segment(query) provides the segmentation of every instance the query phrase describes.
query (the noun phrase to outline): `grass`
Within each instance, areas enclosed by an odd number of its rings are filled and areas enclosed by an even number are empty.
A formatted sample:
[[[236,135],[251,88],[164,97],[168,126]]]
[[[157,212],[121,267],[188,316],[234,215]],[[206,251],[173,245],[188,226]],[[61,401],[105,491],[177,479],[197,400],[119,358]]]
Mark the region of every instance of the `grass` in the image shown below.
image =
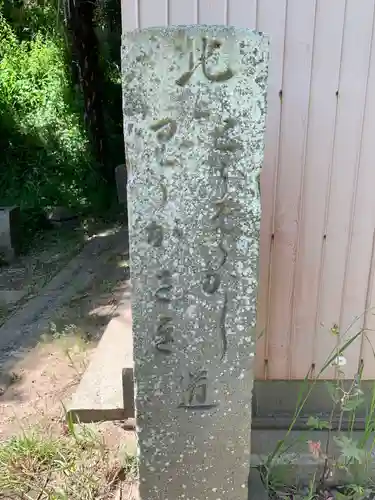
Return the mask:
[[[36,500],[107,500],[115,498],[115,493],[126,483],[132,483],[136,479],[138,462],[126,439],[123,447],[119,446],[117,434],[108,440],[106,434],[100,434],[96,425],[75,424],[65,413],[64,421],[58,417],[53,424],[39,424],[0,444],[0,499]],[[73,324],[67,324],[63,328],[51,323],[48,331],[42,339],[42,343],[52,343],[62,350],[69,363],[77,373],[78,380],[84,371],[85,351],[91,347],[82,330]],[[105,428],[105,432],[111,433],[111,429]],[[24,425],[19,422],[21,429]]]
[[[134,481],[137,473],[137,458],[127,453],[121,454],[116,459],[106,446],[102,437],[91,428],[80,424],[76,425],[69,421],[63,428],[63,435],[56,437],[51,435],[47,436],[37,430],[11,439],[0,445],[0,499],[49,500],[99,500],[110,499],[120,480]]]

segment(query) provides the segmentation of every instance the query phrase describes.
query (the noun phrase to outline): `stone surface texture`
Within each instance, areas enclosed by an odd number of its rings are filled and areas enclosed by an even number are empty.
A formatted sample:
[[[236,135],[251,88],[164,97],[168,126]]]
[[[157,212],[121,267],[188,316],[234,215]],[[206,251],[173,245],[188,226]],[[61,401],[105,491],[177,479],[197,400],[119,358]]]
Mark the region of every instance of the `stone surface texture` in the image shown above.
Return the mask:
[[[88,422],[111,420],[120,420],[134,417],[133,402],[133,393],[129,391],[130,381],[132,384],[133,360],[133,353],[130,305],[117,316],[111,319],[80,382],[69,406],[68,413],[75,421]],[[130,375],[126,373],[126,369],[130,370]]]
[[[128,187],[136,392],[136,410],[140,456],[140,495],[143,500],[159,499],[168,500],[237,500],[247,497],[250,449],[252,366],[255,346],[254,331],[256,311],[257,274],[260,215],[259,175],[263,159],[268,59],[268,38],[258,32],[222,26],[178,26],[137,31],[124,34],[122,52],[124,126],[128,173]]]

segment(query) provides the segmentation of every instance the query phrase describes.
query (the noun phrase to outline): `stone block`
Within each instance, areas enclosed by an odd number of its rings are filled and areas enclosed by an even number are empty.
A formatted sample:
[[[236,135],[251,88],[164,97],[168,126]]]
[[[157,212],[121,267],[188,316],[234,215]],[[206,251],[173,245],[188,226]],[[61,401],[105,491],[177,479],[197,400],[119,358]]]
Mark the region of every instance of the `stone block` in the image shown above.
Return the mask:
[[[130,306],[121,315],[113,318],[109,323],[83,376],[68,408],[68,413],[74,421],[87,422],[130,419],[134,419],[133,345],[132,344],[131,313]]]
[[[220,26],[178,26],[165,28],[153,28],[124,34],[122,55],[124,127],[128,172],[128,195],[136,393],[136,409],[140,458],[140,495],[141,499],[246,500],[250,457],[251,399],[253,380],[252,366],[254,355],[260,213],[259,175],[263,159],[268,61],[268,39],[263,35],[249,30]]]
[[[12,207],[0,207],[0,265],[2,261],[9,264],[19,253],[20,245],[20,236],[21,232],[20,227],[20,214],[19,207],[14,206]]]

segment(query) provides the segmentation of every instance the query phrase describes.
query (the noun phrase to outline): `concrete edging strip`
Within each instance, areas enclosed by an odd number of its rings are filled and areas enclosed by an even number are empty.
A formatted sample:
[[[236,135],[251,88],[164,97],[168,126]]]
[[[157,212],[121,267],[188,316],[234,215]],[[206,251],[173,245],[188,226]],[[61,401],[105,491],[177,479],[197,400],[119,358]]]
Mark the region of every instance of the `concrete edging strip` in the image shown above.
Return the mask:
[[[68,408],[68,418],[84,423],[99,421],[133,419],[134,415],[133,362],[133,352],[131,310],[129,304],[126,308],[122,309],[121,314],[111,319],[95,351],[88,367],[81,380]]]

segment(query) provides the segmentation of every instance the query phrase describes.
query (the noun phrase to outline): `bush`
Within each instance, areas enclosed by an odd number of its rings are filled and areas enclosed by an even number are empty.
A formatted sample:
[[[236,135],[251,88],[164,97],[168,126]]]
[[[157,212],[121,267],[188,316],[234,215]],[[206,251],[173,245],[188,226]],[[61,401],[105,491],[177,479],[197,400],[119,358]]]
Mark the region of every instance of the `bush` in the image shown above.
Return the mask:
[[[0,16],[0,205],[19,204],[22,209],[38,210],[49,206],[62,205],[80,209],[89,205],[98,205],[107,195],[107,187],[100,178],[83,123],[83,106],[77,90],[73,87],[67,61],[66,41],[62,32],[51,21],[53,17],[49,6],[45,15],[45,24],[35,27],[41,16],[40,7],[36,6],[37,15],[25,17],[34,21],[30,23],[35,32],[30,34],[30,29],[23,30],[18,17],[13,14],[18,21],[11,24],[4,14],[5,10],[4,3]]]

